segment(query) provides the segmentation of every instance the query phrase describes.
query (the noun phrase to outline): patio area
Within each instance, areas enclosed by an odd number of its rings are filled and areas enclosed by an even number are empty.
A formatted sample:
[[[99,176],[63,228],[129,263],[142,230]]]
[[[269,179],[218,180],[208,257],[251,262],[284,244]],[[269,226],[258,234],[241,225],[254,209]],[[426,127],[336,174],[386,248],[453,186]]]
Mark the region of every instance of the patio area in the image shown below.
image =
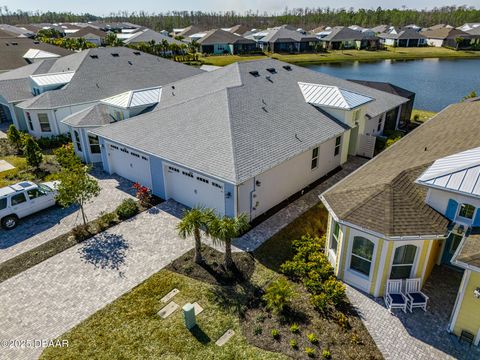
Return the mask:
[[[426,312],[420,309],[414,309],[413,313],[404,313],[400,310],[394,310],[393,316],[386,308],[382,298],[375,298],[347,285],[347,294],[352,304],[356,307],[366,326],[385,358],[394,360],[415,359],[456,359],[469,360],[480,359],[480,348],[459,342],[458,338],[446,331],[461,280],[462,274],[447,267],[436,266],[422,290],[430,298]]]

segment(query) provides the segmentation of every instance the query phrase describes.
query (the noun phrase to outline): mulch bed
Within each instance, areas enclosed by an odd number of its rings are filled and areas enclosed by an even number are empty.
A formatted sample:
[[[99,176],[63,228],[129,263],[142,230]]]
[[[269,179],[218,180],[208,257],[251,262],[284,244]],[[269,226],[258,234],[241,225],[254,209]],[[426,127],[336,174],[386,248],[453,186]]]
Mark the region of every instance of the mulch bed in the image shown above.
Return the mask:
[[[175,260],[167,266],[168,270],[181,274],[200,281],[215,285],[226,286],[231,286],[248,281],[252,275],[255,269],[255,262],[253,255],[244,252],[236,253],[232,255],[236,268],[232,271],[227,271],[223,265],[223,253],[220,252],[208,246],[202,245],[202,255],[204,259],[204,264],[196,264],[194,261],[194,248]]]
[[[347,330],[339,325],[331,315],[324,316],[317,312],[310,303],[308,294],[298,283],[296,287],[296,297],[292,306],[295,310],[286,311],[284,315],[274,315],[265,309],[260,300],[254,307],[247,310],[242,323],[245,335],[249,342],[257,347],[271,351],[283,353],[296,359],[311,359],[305,351],[306,347],[316,349],[314,358],[321,359],[323,350],[330,351],[332,359],[368,359],[372,360],[384,359],[370,335],[355,311],[347,303],[341,312],[347,316],[349,325]],[[313,344],[308,340],[307,335],[312,333],[316,335],[319,343]],[[297,324],[301,330],[297,333],[293,333],[290,329],[292,324]],[[272,332],[275,328],[280,334],[279,339],[274,339]],[[295,350],[290,344],[291,339],[296,339],[298,346]]]

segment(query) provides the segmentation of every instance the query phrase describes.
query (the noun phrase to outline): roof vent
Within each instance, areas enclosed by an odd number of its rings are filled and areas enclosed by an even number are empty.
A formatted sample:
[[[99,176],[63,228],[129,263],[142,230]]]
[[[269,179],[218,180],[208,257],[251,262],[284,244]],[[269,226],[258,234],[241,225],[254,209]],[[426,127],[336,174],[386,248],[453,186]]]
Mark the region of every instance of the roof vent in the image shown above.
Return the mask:
[[[132,61],[128,61],[129,66],[130,65],[133,65]]]
[[[37,41],[32,42],[35,44],[39,44],[41,42]]]
[[[252,76],[256,77],[259,77],[260,75],[258,71],[251,71],[249,72]]]
[[[141,52],[137,51],[134,51],[133,54],[138,56],[141,55]]]
[[[110,54],[114,57],[119,57],[119,54],[117,53],[112,53]]]
[[[265,69],[270,73],[273,74],[277,73],[277,72],[275,68],[269,68]]]
[[[89,56],[93,59],[98,59],[98,55],[91,55]]]
[[[270,76],[266,76],[266,80],[272,83],[273,83],[273,81]]]
[[[284,69],[288,71],[292,71],[292,67],[290,65],[286,65],[282,67],[284,68]]]
[[[18,43],[17,42],[13,42],[10,44],[14,45],[18,45]]]

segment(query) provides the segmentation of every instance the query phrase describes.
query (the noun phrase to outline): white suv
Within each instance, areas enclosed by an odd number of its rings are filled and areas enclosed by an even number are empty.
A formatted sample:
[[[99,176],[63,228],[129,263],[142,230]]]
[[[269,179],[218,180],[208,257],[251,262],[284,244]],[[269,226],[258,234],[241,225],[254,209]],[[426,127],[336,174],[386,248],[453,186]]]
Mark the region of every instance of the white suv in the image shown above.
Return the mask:
[[[25,181],[6,187],[0,188],[0,219],[1,225],[4,229],[11,230],[17,226],[18,220],[32,214],[52,206],[56,203],[55,198],[57,194],[56,187],[59,182],[48,182],[37,184],[31,182]]]

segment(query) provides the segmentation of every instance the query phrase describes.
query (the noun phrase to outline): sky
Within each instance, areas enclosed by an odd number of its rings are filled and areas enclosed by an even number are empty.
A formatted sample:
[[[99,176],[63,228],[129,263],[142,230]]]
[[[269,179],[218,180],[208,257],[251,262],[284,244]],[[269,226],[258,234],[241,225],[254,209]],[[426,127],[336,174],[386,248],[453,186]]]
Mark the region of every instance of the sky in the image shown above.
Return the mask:
[[[378,0],[335,0],[329,1],[307,0],[190,0],[167,1],[163,0],[84,0],[80,1],[36,0],[0,0],[0,6],[6,6],[11,10],[20,9],[26,11],[38,10],[43,11],[69,11],[75,13],[83,13],[87,12],[96,15],[107,15],[112,12],[123,11],[137,11],[142,10],[150,12],[163,12],[171,10],[186,10],[223,11],[234,10],[238,12],[243,12],[249,10],[275,12],[281,12],[286,8],[313,7],[350,8],[376,8],[380,6],[384,8],[403,7],[421,9],[437,7],[448,5],[465,5],[480,8],[480,0]]]

